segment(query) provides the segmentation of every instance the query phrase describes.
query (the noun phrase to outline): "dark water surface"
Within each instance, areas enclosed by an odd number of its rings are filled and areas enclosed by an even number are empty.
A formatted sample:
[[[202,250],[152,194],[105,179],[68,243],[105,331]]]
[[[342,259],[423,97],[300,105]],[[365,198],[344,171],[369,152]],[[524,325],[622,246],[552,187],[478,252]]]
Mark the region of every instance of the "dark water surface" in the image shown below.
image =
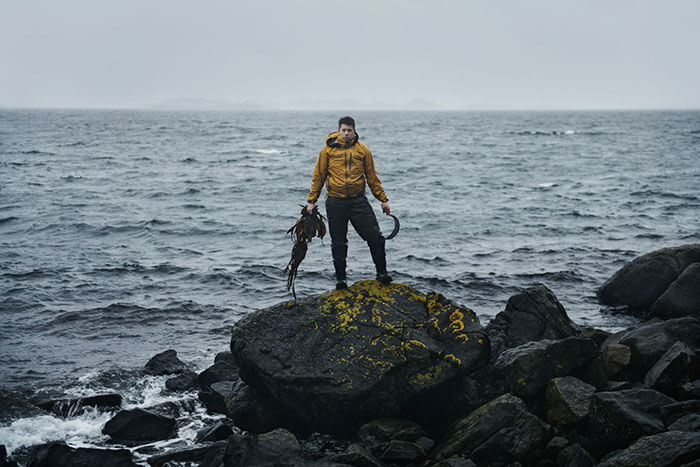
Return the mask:
[[[292,247],[285,231],[293,224],[308,191],[312,169],[326,134],[334,129],[338,114],[317,112],[192,112],[65,110],[0,110],[0,309],[4,323],[0,331],[0,386],[83,394],[121,385],[136,406],[153,400],[162,381],[138,378],[130,374],[156,353],[171,347],[200,370],[210,364],[215,353],[227,349],[230,326],[244,314],[289,299],[283,271]],[[651,249],[700,242],[700,112],[654,112],[355,112],[360,138],[370,147],[393,210],[403,224],[400,234],[386,245],[393,278],[424,291],[434,290],[474,310],[486,324],[517,290],[542,282],[553,290],[575,322],[610,330],[621,329],[634,321],[602,311],[595,298],[595,289],[624,263]],[[334,286],[329,241],[312,243],[297,280],[297,295],[318,294]],[[349,281],[374,278],[368,249],[351,229]],[[25,419],[0,428],[0,442],[15,447],[29,442],[37,422]],[[105,414],[93,414],[90,423],[102,427]],[[380,225],[390,232],[392,221],[381,215]],[[57,422],[56,432],[67,440],[66,427]],[[92,436],[78,429],[80,440]],[[379,216],[379,201],[371,201]]]

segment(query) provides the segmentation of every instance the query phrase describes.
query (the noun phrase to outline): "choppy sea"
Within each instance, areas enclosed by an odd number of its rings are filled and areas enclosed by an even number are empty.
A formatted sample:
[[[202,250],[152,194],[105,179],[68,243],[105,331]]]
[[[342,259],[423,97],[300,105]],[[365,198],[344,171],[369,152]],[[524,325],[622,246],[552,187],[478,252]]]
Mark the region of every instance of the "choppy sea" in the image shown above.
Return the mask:
[[[312,168],[327,134],[335,129],[340,112],[194,112],[106,110],[0,110],[0,388],[38,396],[72,396],[119,391],[125,396],[127,406],[141,406],[189,396],[162,393],[163,378],[143,377],[138,370],[156,353],[172,348],[197,371],[211,365],[215,354],[228,348],[230,326],[247,313],[290,299],[283,270],[292,249],[286,231],[295,221],[309,189]],[[574,322],[613,331],[629,326],[635,319],[610,312],[596,303],[595,290],[628,260],[657,248],[700,242],[700,111],[505,112],[355,112],[359,136],[371,149],[394,214],[401,218],[401,233],[387,243],[388,266],[395,280],[425,291],[436,291],[475,311],[484,325],[503,309],[510,294],[541,282],[553,290]],[[95,411],[69,420],[48,415],[10,418],[0,421],[0,442],[11,450],[59,438],[81,446],[103,443],[100,430],[111,414]],[[296,282],[297,296],[318,294],[334,286],[329,239],[312,242]],[[350,228],[349,281],[374,278],[369,250]],[[188,441],[209,416],[199,409],[181,420],[179,443]],[[379,201],[371,200],[384,231],[391,231],[392,220],[380,214]]]

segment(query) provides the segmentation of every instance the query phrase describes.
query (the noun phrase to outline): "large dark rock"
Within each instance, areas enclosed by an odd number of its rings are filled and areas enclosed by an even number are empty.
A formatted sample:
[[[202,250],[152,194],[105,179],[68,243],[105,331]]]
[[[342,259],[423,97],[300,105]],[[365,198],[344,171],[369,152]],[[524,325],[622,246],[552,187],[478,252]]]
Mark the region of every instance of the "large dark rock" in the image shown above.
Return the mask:
[[[678,341],[682,342],[692,349],[700,348],[700,321],[690,317],[687,317],[664,321],[655,319],[612,335],[605,341],[604,346],[610,344],[621,344],[629,346],[631,350],[631,357],[629,365],[619,374],[625,378],[634,382],[642,381],[645,376],[661,357],[665,353]]]
[[[218,382],[229,381],[233,382],[239,379],[239,375],[238,368],[234,365],[233,365],[229,359],[221,358],[210,367],[201,372],[198,377],[199,383],[202,387],[206,387]]]
[[[272,400],[266,393],[258,391],[239,379],[233,385],[230,391],[225,398],[226,415],[241,429],[258,434],[268,432],[280,426],[294,426],[294,420],[288,418],[281,407]]]
[[[503,350],[518,346],[526,343],[545,339],[552,340],[557,340],[576,335],[578,331],[567,315],[565,310],[552,291],[542,284],[527,289],[510,297],[503,312],[498,313],[494,319],[488,324],[486,330],[491,341],[491,360],[494,361]]]
[[[228,444],[228,441],[219,441],[219,442],[189,446],[185,448],[176,449],[160,454],[152,456],[147,459],[148,464],[153,467],[162,467],[168,465],[179,465],[183,464],[190,465],[194,463],[198,464],[208,456],[219,454],[223,455]]]
[[[698,368],[698,359],[696,353],[685,344],[681,342],[676,342],[656,363],[649,371],[644,380],[645,386],[659,391],[674,397],[680,392],[682,385],[695,378],[700,372]]]
[[[368,447],[371,453],[386,462],[415,461],[425,455],[426,449],[431,447],[434,443],[427,437],[422,427],[413,421],[398,419],[378,419],[364,424],[358,431],[357,436],[364,446]]]
[[[228,415],[227,403],[227,399],[231,397],[234,382],[230,381],[215,382],[198,392],[198,397],[210,413],[215,413]]]
[[[26,463],[27,467],[93,467],[97,466],[104,467],[134,467],[137,465],[133,462],[131,451],[123,449],[72,448],[63,442],[53,442],[47,444],[36,446],[32,449]]]
[[[118,394],[104,394],[100,395],[79,398],[57,399],[53,399],[36,404],[43,409],[63,417],[69,417],[81,414],[86,407],[91,407],[105,409],[120,407],[122,402],[122,396]]]
[[[0,467],[17,467],[17,463],[13,460],[9,460],[7,457],[7,451],[5,445],[0,445]]]
[[[594,341],[588,338],[571,337],[557,341],[545,340],[527,343],[507,350],[500,355],[495,364],[496,369],[500,370],[513,393],[523,397],[533,396],[546,386],[552,378],[570,375],[573,370],[593,360],[597,355],[598,349]]]
[[[161,440],[170,439],[177,436],[177,430],[175,418],[168,417],[140,408],[128,410],[123,410],[119,412],[105,424],[102,432],[117,441],[127,445],[136,445]]]
[[[299,463],[301,459],[301,447],[296,437],[290,432],[284,429],[277,429],[270,432],[258,435],[249,434],[235,435],[230,438],[224,455],[224,467],[238,467],[260,465],[286,465],[294,462]]]
[[[551,427],[528,411],[522,400],[510,394],[506,394],[477,409],[465,418],[455,423],[450,429],[447,435],[430,454],[431,459],[448,459],[454,456],[461,455],[474,461],[478,464],[492,463],[502,465],[516,461],[534,465],[542,456],[543,452],[553,433]]]
[[[604,467],[647,467],[693,465],[698,465],[697,462],[700,457],[700,433],[696,433],[677,431],[666,432],[644,437],[638,440],[626,449],[614,453],[604,459],[599,466]]]
[[[700,319],[700,262],[689,265],[679,276],[654,303],[651,310],[652,315],[665,319],[669,319],[689,316]]]
[[[642,436],[658,433],[665,430],[665,425],[659,414],[660,408],[674,402],[671,398],[659,392],[648,389],[632,389],[614,392],[599,392],[592,395],[590,414],[582,430],[583,434],[596,443],[597,455],[602,455],[613,450],[627,447],[631,443]]]
[[[233,429],[230,424],[224,421],[219,421],[214,424],[206,427],[197,432],[196,442],[199,443],[227,440],[233,433]]]
[[[182,392],[192,390],[199,388],[199,381],[198,374],[190,370],[185,370],[182,374],[169,378],[165,383],[167,389],[171,391]]]
[[[678,247],[660,249],[637,258],[618,271],[599,288],[598,297],[601,302],[608,305],[629,307],[631,311],[637,310],[648,311],[656,301],[690,264],[700,262],[700,244],[691,244]]]
[[[46,415],[44,411],[30,401],[33,394],[30,390],[26,389],[20,390],[11,390],[0,387],[0,399],[3,403],[0,403],[0,423],[5,423],[18,418],[27,418],[42,415]]]
[[[155,375],[161,375],[178,374],[183,373],[186,369],[186,365],[177,357],[177,353],[174,349],[169,349],[152,357],[146,364],[144,369],[146,374]]]
[[[592,396],[596,388],[574,377],[566,376],[568,377],[555,378],[550,381],[547,387],[546,395],[547,401],[547,419],[548,423],[558,426],[565,425],[577,422],[581,420],[588,415]]]
[[[397,415],[413,398],[454,381],[486,363],[489,357],[488,339],[475,314],[469,309],[456,306],[440,295],[432,293],[425,295],[404,284],[382,285],[375,281],[361,281],[344,290],[331,292],[295,303],[289,302],[252,313],[236,323],[232,331],[231,349],[244,381],[260,392],[265,392],[292,417],[313,431],[351,434],[363,422],[377,418]]]

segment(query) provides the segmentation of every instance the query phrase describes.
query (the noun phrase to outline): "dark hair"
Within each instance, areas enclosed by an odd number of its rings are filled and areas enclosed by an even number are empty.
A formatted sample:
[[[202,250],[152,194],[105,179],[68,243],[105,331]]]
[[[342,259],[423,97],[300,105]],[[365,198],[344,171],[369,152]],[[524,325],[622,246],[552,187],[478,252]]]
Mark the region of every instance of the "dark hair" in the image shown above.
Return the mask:
[[[352,117],[348,116],[343,116],[345,117],[340,118],[338,124],[338,128],[340,128],[343,124],[351,126],[354,131],[355,127],[355,121]]]

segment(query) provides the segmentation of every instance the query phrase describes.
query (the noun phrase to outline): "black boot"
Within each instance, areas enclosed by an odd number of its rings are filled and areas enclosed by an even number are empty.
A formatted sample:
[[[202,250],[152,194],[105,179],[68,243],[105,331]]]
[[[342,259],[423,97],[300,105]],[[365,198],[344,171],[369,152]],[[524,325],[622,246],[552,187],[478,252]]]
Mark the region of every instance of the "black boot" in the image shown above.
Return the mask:
[[[391,283],[392,279],[387,270],[386,265],[385,244],[383,236],[380,241],[369,245],[371,254],[377,273],[376,280],[385,284]]]

